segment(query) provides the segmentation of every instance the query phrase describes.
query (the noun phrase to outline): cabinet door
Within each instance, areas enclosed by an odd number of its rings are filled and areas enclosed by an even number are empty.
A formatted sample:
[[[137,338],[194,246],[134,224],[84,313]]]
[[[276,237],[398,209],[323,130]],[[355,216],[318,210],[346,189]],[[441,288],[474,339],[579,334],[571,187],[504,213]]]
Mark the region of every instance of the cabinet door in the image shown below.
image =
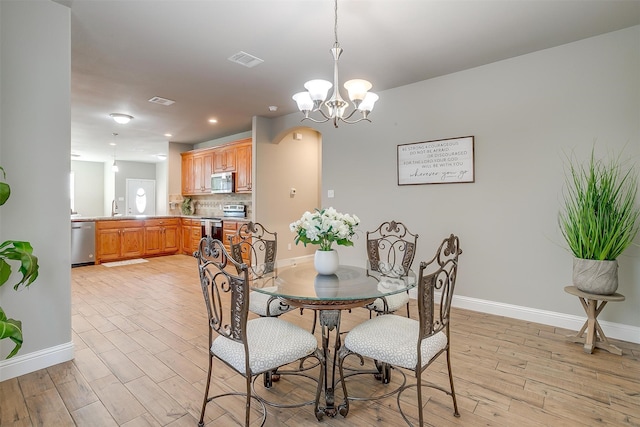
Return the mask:
[[[193,155],[190,153],[182,153],[182,168],[181,172],[182,186],[182,195],[189,195],[193,194],[194,190],[194,176]]]
[[[96,234],[96,260],[98,263],[102,262],[115,260],[120,258],[120,230],[116,228],[108,229],[98,230]]]
[[[190,241],[191,241],[189,256],[190,255],[194,254],[192,253],[198,250],[199,243],[201,239],[202,235],[201,229],[200,225],[195,226],[195,225],[191,227],[191,237]]]
[[[236,148],[233,146],[227,147],[219,148],[214,150],[213,165],[214,172],[232,172],[236,170]]]
[[[136,227],[134,228],[123,228],[121,231],[121,257],[126,258],[139,257],[143,255],[144,251],[144,227]]]
[[[203,180],[203,176],[204,172],[203,167],[203,157],[200,155],[194,155],[193,160],[193,165],[194,187],[194,193],[204,193]]]
[[[182,219],[182,253],[190,256],[193,252],[192,247],[192,233],[191,220],[187,219]]]
[[[144,251],[145,255],[156,255],[162,252],[162,228],[159,226],[146,226],[144,230]]]
[[[165,226],[162,230],[162,253],[175,253],[179,251],[180,242],[179,237],[179,228],[177,224],[175,225],[169,225]]]
[[[251,192],[252,188],[251,181],[252,177],[251,173],[252,163],[252,144],[241,144],[236,149],[236,192]]]
[[[201,185],[204,193],[211,193],[211,175],[213,172],[213,168],[214,156],[213,150],[202,154],[202,168]]]

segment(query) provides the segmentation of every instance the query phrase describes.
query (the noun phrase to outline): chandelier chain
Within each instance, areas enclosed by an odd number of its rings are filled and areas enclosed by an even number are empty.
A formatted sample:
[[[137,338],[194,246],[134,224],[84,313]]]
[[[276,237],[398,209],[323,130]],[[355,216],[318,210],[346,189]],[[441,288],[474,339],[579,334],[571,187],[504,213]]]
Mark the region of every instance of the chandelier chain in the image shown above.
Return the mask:
[[[339,1],[335,0],[334,7],[334,26],[335,46],[339,48],[338,35],[338,2]]]

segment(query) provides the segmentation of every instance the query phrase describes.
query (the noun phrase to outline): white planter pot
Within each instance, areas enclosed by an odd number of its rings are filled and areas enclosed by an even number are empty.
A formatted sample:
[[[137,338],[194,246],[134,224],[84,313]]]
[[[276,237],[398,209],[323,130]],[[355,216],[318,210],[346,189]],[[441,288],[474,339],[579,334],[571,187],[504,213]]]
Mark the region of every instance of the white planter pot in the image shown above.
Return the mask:
[[[618,285],[618,264],[616,260],[603,260],[605,261],[586,259],[574,258],[573,265],[573,284],[581,291],[594,294],[605,295],[610,295],[616,292]]]
[[[330,275],[335,274],[338,268],[339,262],[338,253],[334,250],[326,251],[316,250],[314,258],[314,266],[317,272],[322,275]]]

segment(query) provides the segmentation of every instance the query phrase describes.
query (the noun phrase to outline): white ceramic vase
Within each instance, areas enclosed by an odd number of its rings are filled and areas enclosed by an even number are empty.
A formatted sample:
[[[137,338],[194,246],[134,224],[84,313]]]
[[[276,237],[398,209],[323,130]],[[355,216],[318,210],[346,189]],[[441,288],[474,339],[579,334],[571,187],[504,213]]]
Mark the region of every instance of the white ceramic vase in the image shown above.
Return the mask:
[[[322,275],[331,275],[336,273],[339,265],[339,260],[337,251],[333,250],[326,251],[316,250],[314,258],[314,266],[317,272]]]

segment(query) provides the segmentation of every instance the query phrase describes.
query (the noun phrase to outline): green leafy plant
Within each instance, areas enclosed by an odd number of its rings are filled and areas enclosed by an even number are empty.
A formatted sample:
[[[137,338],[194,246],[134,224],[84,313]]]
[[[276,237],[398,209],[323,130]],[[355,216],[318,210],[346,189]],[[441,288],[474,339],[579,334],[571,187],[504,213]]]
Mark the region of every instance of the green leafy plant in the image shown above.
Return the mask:
[[[8,240],[0,244],[0,286],[4,285],[10,278],[12,270],[9,261],[19,261],[21,277],[18,282],[14,285],[14,290],[18,290],[22,286],[26,288],[37,279],[39,267],[37,258],[32,252],[33,250],[29,242]],[[1,306],[0,309],[0,340],[5,339],[9,339],[13,341],[15,345],[13,349],[7,357],[7,359],[15,356],[22,346],[23,341],[21,321],[8,318]],[[5,181],[0,181],[0,205],[4,205],[10,197],[10,187]],[[0,167],[2,174],[3,180],[7,178],[4,168]]]
[[[588,163],[579,163],[572,157],[568,157],[568,166],[566,170],[566,190],[564,194],[564,205],[559,215],[559,227],[571,251],[576,258],[599,260],[615,260],[633,241],[638,231],[637,221],[640,214],[640,208],[635,204],[638,186],[638,174],[634,166],[626,167],[620,156],[608,160],[596,159],[593,149]]]
[[[191,197],[185,197],[181,205],[181,212],[185,215],[193,215],[194,211],[194,208]]]

